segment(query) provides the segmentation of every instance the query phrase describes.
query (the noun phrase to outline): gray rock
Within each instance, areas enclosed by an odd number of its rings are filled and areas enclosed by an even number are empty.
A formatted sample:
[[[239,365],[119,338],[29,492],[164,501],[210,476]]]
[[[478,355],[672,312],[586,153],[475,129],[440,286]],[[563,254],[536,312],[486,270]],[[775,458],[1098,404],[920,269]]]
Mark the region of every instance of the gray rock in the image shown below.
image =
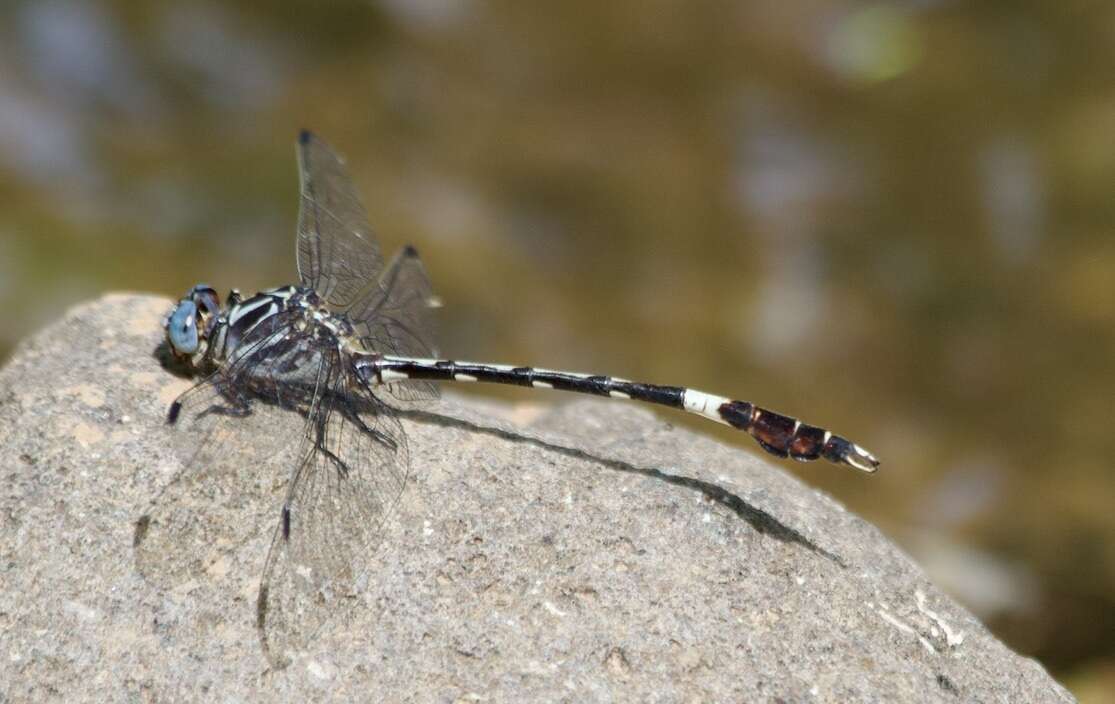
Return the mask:
[[[136,557],[135,524],[182,468],[163,419],[169,402],[191,383],[164,370],[155,354],[169,300],[116,294],[78,309],[22,345],[0,376],[0,701],[45,700],[135,701],[214,698],[221,701],[359,699],[381,701],[1072,701],[1038,664],[1013,653],[927,580],[915,564],[871,526],[756,454],[671,426],[670,418],[618,400],[507,407],[452,396],[431,408],[432,415],[406,418],[414,476],[386,525],[366,586],[285,669],[268,667],[255,628],[255,594],[282,497],[283,470],[268,461],[279,438],[242,432],[230,440],[259,461],[243,463],[232,476],[208,477],[203,469],[188,479],[209,502],[197,505],[197,538],[150,559],[183,569],[162,571]],[[878,481],[849,472],[848,481]]]

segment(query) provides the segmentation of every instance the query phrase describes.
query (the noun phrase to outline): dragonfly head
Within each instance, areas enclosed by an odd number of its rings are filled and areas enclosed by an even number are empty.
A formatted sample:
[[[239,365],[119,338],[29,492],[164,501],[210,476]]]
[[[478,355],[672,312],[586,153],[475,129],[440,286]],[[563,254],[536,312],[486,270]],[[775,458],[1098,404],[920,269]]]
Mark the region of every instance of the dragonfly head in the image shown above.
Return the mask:
[[[209,335],[212,331],[220,311],[219,299],[215,290],[206,284],[197,284],[177,304],[164,323],[168,343],[176,357],[196,359],[205,352]]]

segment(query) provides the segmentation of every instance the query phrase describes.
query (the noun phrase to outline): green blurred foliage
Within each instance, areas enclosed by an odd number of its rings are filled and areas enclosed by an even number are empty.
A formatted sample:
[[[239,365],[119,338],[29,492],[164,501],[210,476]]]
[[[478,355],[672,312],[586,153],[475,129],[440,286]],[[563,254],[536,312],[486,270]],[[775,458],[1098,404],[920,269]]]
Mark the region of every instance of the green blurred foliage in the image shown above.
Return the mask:
[[[152,2],[5,2],[0,12],[0,355],[70,304],[109,289],[151,290],[177,297],[197,280],[250,290],[292,279],[296,184],[292,143],[297,127],[311,126],[346,156],[387,251],[411,241],[419,248],[444,300],[443,347],[452,356],[606,372],[749,398],[854,436],[884,459],[884,472],[870,480],[814,466],[795,468],[902,542],[932,574],[1018,649],[1035,655],[1089,698],[1115,665],[1115,440],[1110,430],[1115,392],[1115,82],[1115,5],[1087,1],[1002,3],[694,2],[533,3],[425,0],[374,3]],[[705,425],[698,426],[752,451],[747,440]],[[542,400],[534,393],[486,390],[518,400]]]

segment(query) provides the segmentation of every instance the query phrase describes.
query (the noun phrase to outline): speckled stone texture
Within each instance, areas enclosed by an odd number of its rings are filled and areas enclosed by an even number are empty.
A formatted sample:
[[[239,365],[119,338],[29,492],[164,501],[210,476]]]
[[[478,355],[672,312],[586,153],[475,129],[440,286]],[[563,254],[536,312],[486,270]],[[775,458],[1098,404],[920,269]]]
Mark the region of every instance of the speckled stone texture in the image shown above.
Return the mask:
[[[387,524],[366,588],[286,669],[268,668],[255,629],[255,595],[286,479],[266,462],[246,463],[233,478],[243,491],[216,491],[202,518],[209,537],[165,556],[167,562],[201,566],[176,581],[149,578],[133,547],[135,523],[183,464],[168,448],[167,405],[190,382],[166,371],[155,353],[170,300],[138,295],[112,295],[81,307],[23,344],[0,375],[0,701],[337,700],[397,701],[1064,702],[1072,699],[1037,663],[1014,654],[926,579],[917,566],[874,528],[751,450],[728,446],[670,425],[671,417],[631,404],[538,393],[540,405],[507,407],[452,396],[430,407],[431,415],[406,418],[414,475]],[[263,459],[271,455],[276,438],[239,432],[233,441]],[[849,472],[848,481],[879,481]]]

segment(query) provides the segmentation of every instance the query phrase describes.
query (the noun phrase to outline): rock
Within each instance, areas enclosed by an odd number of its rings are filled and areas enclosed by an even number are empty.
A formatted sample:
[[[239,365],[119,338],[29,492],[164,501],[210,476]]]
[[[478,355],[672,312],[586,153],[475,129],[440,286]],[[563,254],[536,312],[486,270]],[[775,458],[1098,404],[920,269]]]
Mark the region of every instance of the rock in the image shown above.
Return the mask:
[[[445,701],[1072,701],[1037,663],[1012,653],[967,612],[934,587],[910,560],[871,526],[748,448],[730,447],[670,425],[672,418],[626,402],[597,400],[510,407],[452,396],[405,420],[414,474],[386,523],[365,584],[285,668],[274,668],[264,657],[256,628],[256,593],[289,469],[268,461],[283,438],[256,422],[225,441],[249,458],[226,477],[200,469],[188,475],[190,509],[177,508],[166,488],[184,467],[164,419],[168,404],[191,383],[164,368],[156,351],[169,301],[148,296],[113,295],[81,307],[22,345],[0,375],[0,646],[0,700],[272,700],[339,699]],[[197,529],[192,539],[143,557],[134,544],[137,519],[152,512],[165,518],[186,515]],[[538,392],[539,403],[571,400]],[[847,481],[880,481],[856,474]]]

